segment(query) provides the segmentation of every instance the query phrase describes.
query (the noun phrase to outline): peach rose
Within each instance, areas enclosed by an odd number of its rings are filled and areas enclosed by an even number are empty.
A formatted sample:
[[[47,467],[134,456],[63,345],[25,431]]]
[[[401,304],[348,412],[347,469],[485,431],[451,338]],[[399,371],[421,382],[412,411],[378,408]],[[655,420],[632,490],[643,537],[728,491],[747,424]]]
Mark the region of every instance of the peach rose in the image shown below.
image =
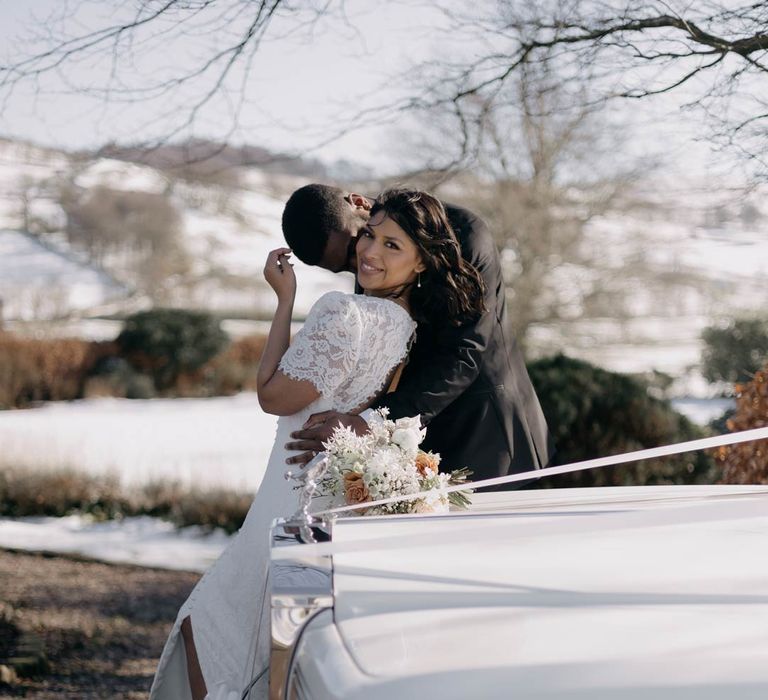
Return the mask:
[[[435,513],[434,508],[423,500],[419,500],[415,502],[411,512],[418,514],[426,514]]]
[[[364,482],[361,474],[353,471],[344,472],[344,486],[345,502],[349,505],[353,505],[370,501],[371,497],[367,487]],[[362,514],[366,511],[362,509],[358,512]]]
[[[422,477],[427,477],[432,476],[438,472],[439,456],[421,451],[417,455],[415,464],[417,469]]]

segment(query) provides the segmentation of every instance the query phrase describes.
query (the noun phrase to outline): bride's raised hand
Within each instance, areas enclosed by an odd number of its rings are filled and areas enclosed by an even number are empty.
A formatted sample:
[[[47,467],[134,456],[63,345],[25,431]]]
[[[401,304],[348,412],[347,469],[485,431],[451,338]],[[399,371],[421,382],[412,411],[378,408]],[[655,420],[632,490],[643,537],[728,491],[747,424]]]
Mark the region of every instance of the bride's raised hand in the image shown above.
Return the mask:
[[[264,277],[267,282],[275,292],[279,301],[287,301],[292,302],[295,296],[296,290],[296,279],[292,264],[288,261],[291,254],[290,248],[278,248],[269,253],[264,269]]]

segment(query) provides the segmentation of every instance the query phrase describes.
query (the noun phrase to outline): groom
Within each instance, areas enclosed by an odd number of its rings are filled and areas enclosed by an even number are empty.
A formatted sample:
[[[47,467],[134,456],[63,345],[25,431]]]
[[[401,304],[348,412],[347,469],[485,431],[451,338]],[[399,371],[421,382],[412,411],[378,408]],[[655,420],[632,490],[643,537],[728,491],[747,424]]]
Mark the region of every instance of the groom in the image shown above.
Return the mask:
[[[373,407],[388,407],[390,418],[420,415],[427,432],[422,449],[440,453],[442,472],[468,466],[474,472],[473,481],[541,468],[548,464],[553,453],[551,437],[522,356],[506,325],[505,292],[498,250],[484,222],[468,210],[445,203],[446,212],[460,244],[463,257],[479,271],[485,284],[485,312],[478,321],[456,328],[444,328],[445,324],[420,323],[408,362],[395,391],[381,397]],[[286,242],[305,264],[320,266],[334,272],[356,272],[355,239],[368,220],[373,199],[326,185],[310,184],[293,192],[283,211],[282,226]],[[362,433],[368,429],[363,417],[329,411],[310,417],[302,430],[295,432],[286,447],[303,453],[289,459],[288,463],[305,463],[340,423]]]

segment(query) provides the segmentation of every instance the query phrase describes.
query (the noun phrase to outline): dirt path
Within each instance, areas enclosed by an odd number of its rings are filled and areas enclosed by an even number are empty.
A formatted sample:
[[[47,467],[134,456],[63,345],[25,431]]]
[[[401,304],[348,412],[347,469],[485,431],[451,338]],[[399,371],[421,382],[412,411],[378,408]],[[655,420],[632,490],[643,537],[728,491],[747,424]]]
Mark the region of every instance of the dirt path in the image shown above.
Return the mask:
[[[157,660],[178,608],[198,579],[199,574],[109,564],[66,557],[0,550],[0,615],[12,623],[0,629],[0,655],[18,656],[20,643],[43,648],[49,669],[36,677],[0,682],[0,698],[22,697],[43,700],[114,698],[129,700],[146,699]],[[22,636],[16,637],[12,628],[17,628]]]

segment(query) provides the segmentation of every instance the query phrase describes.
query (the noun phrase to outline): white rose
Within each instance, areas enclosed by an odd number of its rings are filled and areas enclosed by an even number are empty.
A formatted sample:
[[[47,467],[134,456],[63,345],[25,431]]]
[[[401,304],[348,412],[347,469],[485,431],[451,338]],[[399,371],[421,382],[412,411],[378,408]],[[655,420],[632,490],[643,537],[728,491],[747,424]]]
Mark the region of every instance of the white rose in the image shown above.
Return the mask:
[[[426,434],[426,429],[422,429],[420,415],[412,417],[406,417],[397,419],[394,423],[396,429],[404,429],[415,432],[419,439],[419,443],[423,440]]]
[[[420,436],[418,432],[410,429],[398,428],[393,432],[391,441],[405,451],[415,453],[420,442]]]

